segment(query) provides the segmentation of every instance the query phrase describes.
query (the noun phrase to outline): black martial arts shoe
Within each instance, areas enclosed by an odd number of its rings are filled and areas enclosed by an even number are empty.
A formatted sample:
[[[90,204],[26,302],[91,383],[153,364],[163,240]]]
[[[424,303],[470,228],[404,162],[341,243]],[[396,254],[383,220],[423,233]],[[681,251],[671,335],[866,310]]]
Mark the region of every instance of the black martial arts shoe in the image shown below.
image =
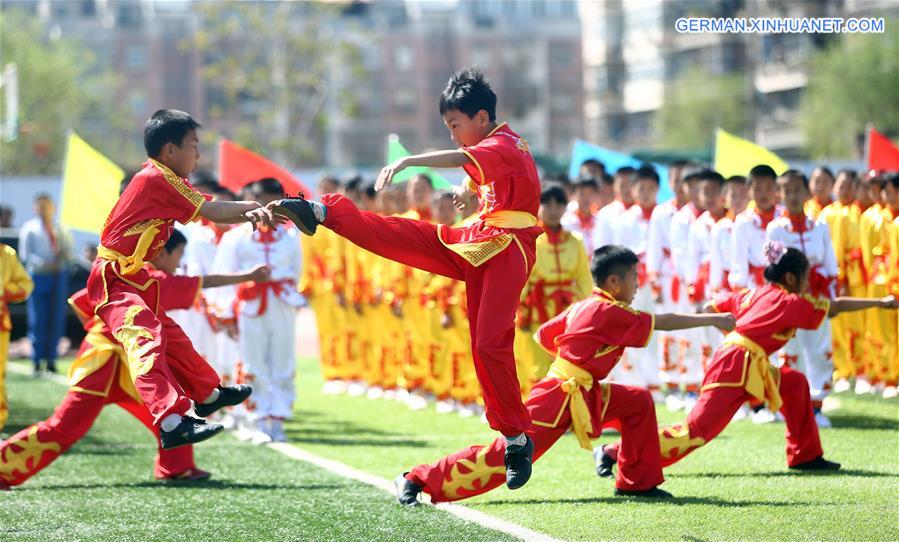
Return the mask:
[[[234,386],[219,386],[219,397],[214,401],[207,404],[195,403],[194,410],[197,415],[204,418],[208,416],[222,408],[239,404],[246,400],[252,393],[252,387],[248,385],[238,385]]]
[[[298,228],[302,232],[307,235],[313,235],[317,228],[319,221],[315,214],[312,204],[301,195],[298,197],[292,197],[286,198],[276,201],[272,208],[272,212],[277,215],[287,218],[293,222]]]
[[[614,495],[624,497],[633,497],[653,499],[665,499],[674,497],[671,493],[657,487],[654,487],[648,490],[638,491],[633,491],[616,488],[614,490]]]
[[[507,445],[505,450],[504,461],[506,468],[506,486],[512,490],[517,489],[525,485],[531,476],[532,472],[532,461],[534,449],[534,443],[532,439],[526,436],[526,443],[523,445]]]
[[[214,436],[223,431],[223,425],[207,423],[205,419],[200,419],[189,416],[183,416],[180,424],[172,431],[164,431],[160,430],[160,440],[162,449],[171,449],[204,441]]]
[[[605,445],[600,447],[594,448],[593,452],[596,474],[600,477],[609,477],[613,476],[613,467],[616,463],[616,460],[604,452]]]
[[[810,461],[791,466],[789,468],[794,470],[811,471],[833,471],[840,470],[841,464],[827,460],[822,456],[818,456],[818,457]]]
[[[406,473],[403,474],[394,479],[394,483],[397,499],[400,505],[413,507],[421,504],[418,498],[423,488],[416,484],[406,478]]]

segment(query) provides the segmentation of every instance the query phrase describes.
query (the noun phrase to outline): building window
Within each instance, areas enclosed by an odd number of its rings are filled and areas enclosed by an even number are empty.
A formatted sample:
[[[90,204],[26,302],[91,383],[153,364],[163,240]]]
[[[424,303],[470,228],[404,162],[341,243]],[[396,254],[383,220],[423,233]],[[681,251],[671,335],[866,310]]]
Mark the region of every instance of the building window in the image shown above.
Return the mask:
[[[133,114],[136,116],[142,116],[147,114],[147,97],[145,92],[140,90],[132,90],[128,96],[128,102]]]
[[[415,93],[411,90],[407,88],[402,88],[397,90],[393,94],[394,98],[393,99],[395,108],[400,112],[407,113],[413,113],[416,109],[416,104]]]
[[[130,71],[141,71],[146,70],[148,63],[148,56],[147,51],[144,47],[138,46],[131,46],[126,49],[125,66]]]
[[[558,67],[566,68],[571,65],[573,60],[572,47],[567,43],[551,43],[549,52],[551,65]]]
[[[565,114],[572,112],[574,108],[574,100],[569,92],[553,91],[550,98],[551,109],[554,113]]]
[[[411,71],[413,69],[414,61],[413,53],[410,47],[406,46],[398,46],[394,51],[394,62],[398,71],[405,72]]]

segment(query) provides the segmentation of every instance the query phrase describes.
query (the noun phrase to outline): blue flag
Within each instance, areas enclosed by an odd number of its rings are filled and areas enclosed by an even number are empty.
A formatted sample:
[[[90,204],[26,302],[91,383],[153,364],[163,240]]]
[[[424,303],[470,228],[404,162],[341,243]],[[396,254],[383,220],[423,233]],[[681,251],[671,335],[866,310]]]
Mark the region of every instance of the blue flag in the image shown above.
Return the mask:
[[[568,175],[573,180],[577,178],[582,162],[588,159],[596,159],[604,164],[607,173],[612,174],[619,168],[628,166],[637,168],[645,163],[632,156],[598,146],[582,140],[575,140]],[[650,163],[655,167],[660,179],[660,189],[656,200],[661,203],[672,198],[673,194],[669,185],[667,167],[657,163]]]

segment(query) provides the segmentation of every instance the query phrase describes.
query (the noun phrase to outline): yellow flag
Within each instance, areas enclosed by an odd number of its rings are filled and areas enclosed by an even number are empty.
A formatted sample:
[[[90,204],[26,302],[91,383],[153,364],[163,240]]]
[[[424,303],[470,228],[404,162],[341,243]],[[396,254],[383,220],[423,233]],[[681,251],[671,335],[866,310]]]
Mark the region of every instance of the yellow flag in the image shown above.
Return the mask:
[[[754,166],[764,164],[770,166],[779,175],[789,168],[787,163],[771,151],[748,140],[735,136],[718,127],[716,131],[714,155],[714,169],[726,178],[736,175],[746,176]]]
[[[118,199],[120,183],[126,173],[121,168],[89,145],[74,132],[70,132],[67,143],[67,150],[64,167],[61,203],[61,223],[68,228],[85,232],[99,234],[109,213]]]

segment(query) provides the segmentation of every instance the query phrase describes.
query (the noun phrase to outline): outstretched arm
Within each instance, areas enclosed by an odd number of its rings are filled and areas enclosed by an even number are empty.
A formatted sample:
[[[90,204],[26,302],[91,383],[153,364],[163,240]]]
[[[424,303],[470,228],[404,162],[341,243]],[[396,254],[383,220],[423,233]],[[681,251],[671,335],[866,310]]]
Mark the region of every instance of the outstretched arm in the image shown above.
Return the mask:
[[[717,327],[724,330],[729,331],[733,329],[735,325],[735,319],[733,315],[729,313],[713,314],[702,313],[694,314],[672,313],[666,313],[655,315],[655,330],[669,331],[702,327]]]
[[[899,305],[899,301],[894,296],[890,295],[883,298],[866,298],[844,297],[838,297],[831,302],[828,315],[832,317],[842,312],[856,311],[871,308],[896,309]]]
[[[239,284],[245,282],[264,282],[270,280],[271,268],[267,265],[259,265],[249,271],[242,273],[206,275],[202,277],[202,288],[209,288]]]
[[[451,168],[460,167],[471,162],[468,156],[460,150],[444,150],[403,157],[384,167],[379,174],[375,186],[376,190],[380,190],[389,185],[392,181],[394,176],[405,168],[417,166],[441,168]]]
[[[201,206],[200,215],[216,223],[231,224],[246,222],[251,222],[255,227],[261,223],[273,228],[277,221],[272,214],[271,210],[261,206],[258,202],[252,201],[208,201]]]

